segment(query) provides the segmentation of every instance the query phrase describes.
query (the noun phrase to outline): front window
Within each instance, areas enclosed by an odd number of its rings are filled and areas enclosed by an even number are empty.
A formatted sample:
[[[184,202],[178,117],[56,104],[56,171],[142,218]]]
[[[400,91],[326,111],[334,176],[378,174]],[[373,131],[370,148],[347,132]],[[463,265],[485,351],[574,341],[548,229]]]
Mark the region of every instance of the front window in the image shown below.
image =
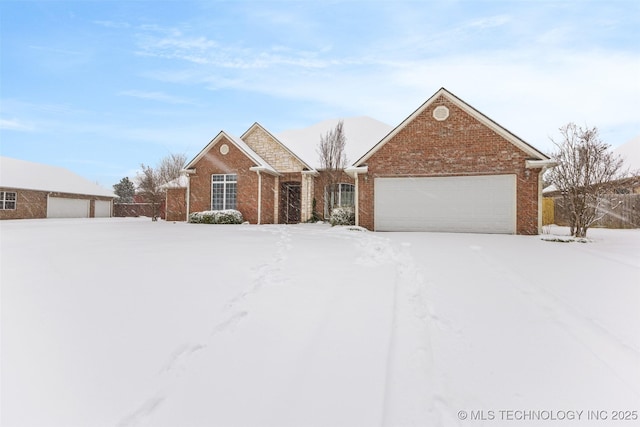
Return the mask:
[[[236,209],[237,203],[237,174],[214,174],[212,177],[212,198],[211,209],[215,210]]]
[[[334,207],[355,207],[355,188],[354,184],[340,183],[338,184],[328,185],[325,189],[325,216],[329,216]]]
[[[0,191],[0,210],[15,210],[16,208],[17,192],[10,192]]]

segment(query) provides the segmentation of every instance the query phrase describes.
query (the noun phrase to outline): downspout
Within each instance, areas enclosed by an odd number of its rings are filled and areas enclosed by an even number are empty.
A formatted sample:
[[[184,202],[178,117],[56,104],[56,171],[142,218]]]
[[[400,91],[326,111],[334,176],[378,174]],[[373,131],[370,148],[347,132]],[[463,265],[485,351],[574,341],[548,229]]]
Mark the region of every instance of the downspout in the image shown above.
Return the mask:
[[[358,173],[354,173],[355,194],[355,207],[354,205],[355,213],[355,226],[359,226],[359,184]]]
[[[348,174],[354,177],[355,190],[355,225],[359,227],[359,181],[358,174],[368,174],[368,166],[364,166],[353,166],[347,167],[344,171]]]
[[[542,179],[545,171],[554,167],[557,166],[557,162],[552,159],[548,159],[544,160],[529,160],[525,161],[525,168],[529,169],[538,168],[541,170],[538,174],[538,229],[538,234],[542,233],[543,221],[543,196]]]
[[[258,219],[257,224],[260,225],[261,223],[261,211],[262,199],[261,201],[262,193],[262,176],[260,170],[257,170],[258,180]]]
[[[186,216],[185,221],[188,222],[189,220],[189,216],[191,211],[190,202],[190,192],[191,194],[190,185],[190,181],[191,175],[196,173],[196,169],[183,169],[181,172],[185,174],[187,178],[186,201]]]
[[[190,209],[190,175],[187,175],[187,181],[186,200],[186,216],[185,221],[187,222],[189,221]]]

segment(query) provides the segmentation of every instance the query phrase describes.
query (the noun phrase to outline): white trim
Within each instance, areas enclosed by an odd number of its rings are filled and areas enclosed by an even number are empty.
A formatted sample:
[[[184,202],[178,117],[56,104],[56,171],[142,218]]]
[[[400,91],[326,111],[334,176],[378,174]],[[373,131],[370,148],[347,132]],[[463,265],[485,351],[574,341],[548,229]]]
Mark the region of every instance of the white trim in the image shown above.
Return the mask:
[[[17,210],[18,193],[17,191],[13,191],[1,190],[0,193],[2,193],[2,197],[0,200],[1,204],[2,202],[2,206],[0,210],[8,211],[12,211]],[[12,200],[8,200],[6,195],[10,193],[14,195],[14,197]],[[13,208],[6,208],[6,203],[13,203]]]
[[[223,191],[222,194],[222,210],[231,209],[237,209],[238,182],[238,174],[234,173],[229,174],[211,174],[210,184],[211,186],[211,202],[210,204],[211,210],[220,210],[214,208],[214,192],[213,190],[214,184],[222,184]],[[235,184],[236,188],[235,201],[235,206],[231,207],[227,206],[227,184]],[[221,181],[214,181],[213,178],[215,176],[222,176],[225,178]],[[230,176],[234,176],[236,180],[229,180],[226,178]]]

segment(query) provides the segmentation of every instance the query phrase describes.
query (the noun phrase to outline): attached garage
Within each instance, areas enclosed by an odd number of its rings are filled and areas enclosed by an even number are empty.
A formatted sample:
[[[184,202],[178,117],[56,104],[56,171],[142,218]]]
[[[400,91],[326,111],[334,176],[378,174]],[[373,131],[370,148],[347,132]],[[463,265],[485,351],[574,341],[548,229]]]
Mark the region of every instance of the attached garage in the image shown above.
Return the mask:
[[[374,188],[375,210],[375,231],[429,231],[495,233],[514,234],[516,230],[516,176],[512,174],[498,175],[436,177],[409,177],[375,178]]]
[[[541,181],[544,170],[555,165],[553,160],[448,91],[443,87],[346,170],[354,177],[356,185],[356,223],[366,228],[381,231],[427,231],[493,233],[534,235],[539,233],[542,225],[541,210]]]
[[[55,197],[49,197],[47,207],[47,218],[88,218],[90,215],[90,200],[86,199],[65,198]]]

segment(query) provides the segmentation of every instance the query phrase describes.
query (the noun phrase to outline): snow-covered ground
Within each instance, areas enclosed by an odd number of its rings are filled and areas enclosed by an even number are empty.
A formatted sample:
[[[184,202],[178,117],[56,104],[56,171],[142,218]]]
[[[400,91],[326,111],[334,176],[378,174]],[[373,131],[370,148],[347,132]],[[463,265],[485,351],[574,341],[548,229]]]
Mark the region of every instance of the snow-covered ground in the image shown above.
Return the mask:
[[[429,233],[370,233],[320,225],[274,226],[221,226],[155,222],[145,219],[10,221],[0,222],[2,307],[1,426],[33,426],[350,426],[638,425],[638,421],[612,422],[613,417],[629,417],[640,410],[640,230],[589,230],[591,243],[559,243],[523,236]],[[564,421],[531,421],[537,418],[570,418]]]

